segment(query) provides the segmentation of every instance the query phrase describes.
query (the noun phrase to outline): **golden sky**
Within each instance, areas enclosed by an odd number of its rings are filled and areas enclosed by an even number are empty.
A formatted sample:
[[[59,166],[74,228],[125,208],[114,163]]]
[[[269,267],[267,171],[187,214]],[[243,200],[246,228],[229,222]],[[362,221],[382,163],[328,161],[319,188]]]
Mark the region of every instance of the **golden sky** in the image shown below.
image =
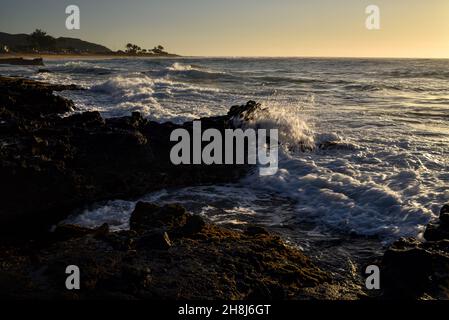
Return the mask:
[[[122,49],[127,42],[137,43],[146,49],[162,43],[169,51],[185,55],[214,56],[322,56],[345,57],[410,57],[449,58],[449,0],[164,0],[98,0],[94,1],[77,0],[81,13],[81,30],[69,31],[65,29],[65,7],[72,2],[44,0],[37,2],[22,0],[3,0],[0,16],[0,31],[15,33],[28,33],[38,26],[53,35],[76,37],[103,44],[113,49]],[[381,30],[370,30],[365,27],[366,14],[364,9],[369,5],[376,5],[380,8]]]

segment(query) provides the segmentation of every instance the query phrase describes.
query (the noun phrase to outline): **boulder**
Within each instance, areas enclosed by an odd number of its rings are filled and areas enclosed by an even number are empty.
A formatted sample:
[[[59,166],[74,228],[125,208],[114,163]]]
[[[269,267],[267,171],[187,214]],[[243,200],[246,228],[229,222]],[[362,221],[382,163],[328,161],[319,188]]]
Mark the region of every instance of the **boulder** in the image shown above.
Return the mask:
[[[440,212],[440,216],[439,218],[441,223],[444,227],[449,228],[449,204],[447,204],[443,206]]]
[[[435,223],[431,223],[428,225],[424,234],[424,238],[428,241],[449,240],[449,205],[444,205],[440,211],[439,221]]]
[[[205,221],[201,216],[197,215],[190,215],[187,217],[187,221],[186,223],[182,228],[181,232],[185,235],[194,235],[201,232],[206,225]]]
[[[139,232],[155,228],[166,228],[167,230],[171,230],[185,226],[187,222],[188,216],[187,212],[182,206],[174,204],[161,207],[151,203],[140,202],[136,205],[135,209],[131,215],[130,222],[130,229]]]
[[[248,226],[245,230],[245,234],[251,236],[268,235],[269,233],[265,228],[258,226]]]
[[[424,235],[426,241],[422,241],[415,239],[402,239],[394,243],[385,253],[382,260],[382,279],[383,297],[390,299],[427,299],[431,298],[449,300],[449,236],[448,227],[445,221],[449,206],[445,205],[441,210],[440,221],[436,223],[430,223]]]
[[[157,231],[152,231],[145,233],[137,239],[136,244],[139,249],[148,249],[165,250],[169,249],[172,245],[169,235],[165,232],[156,230]]]

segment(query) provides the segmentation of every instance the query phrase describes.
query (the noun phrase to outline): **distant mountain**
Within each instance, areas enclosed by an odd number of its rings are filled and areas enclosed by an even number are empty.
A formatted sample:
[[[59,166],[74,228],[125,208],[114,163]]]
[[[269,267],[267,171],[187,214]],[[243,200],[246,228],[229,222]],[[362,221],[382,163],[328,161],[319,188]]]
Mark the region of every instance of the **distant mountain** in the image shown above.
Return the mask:
[[[108,48],[104,46],[98,44],[92,43],[75,38],[61,37],[60,37],[56,39],[56,46],[59,48],[73,48],[79,51],[85,52],[100,53],[110,53],[113,51]]]
[[[60,37],[58,38],[52,38],[51,50],[40,50],[43,51],[68,52],[91,53],[110,53],[113,51],[104,46],[74,38]],[[7,46],[9,50],[14,51],[23,52],[35,50],[35,43],[30,35],[24,34],[11,34],[0,32],[0,48]]]
[[[3,46],[7,46],[10,48],[20,47],[28,45],[30,40],[29,39],[30,36],[26,34],[18,34],[14,35],[6,33],[0,32],[0,45]]]

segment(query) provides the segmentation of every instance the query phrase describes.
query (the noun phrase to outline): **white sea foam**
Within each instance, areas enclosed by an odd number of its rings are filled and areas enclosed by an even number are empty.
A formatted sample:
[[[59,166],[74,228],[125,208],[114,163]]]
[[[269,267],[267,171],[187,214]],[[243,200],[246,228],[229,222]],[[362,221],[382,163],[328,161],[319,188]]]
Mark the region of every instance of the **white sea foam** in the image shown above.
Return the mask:
[[[105,113],[105,116],[112,116],[127,115],[131,111],[139,111],[145,116],[158,121],[168,121],[181,122],[194,119],[200,116],[208,116],[212,114],[210,108],[206,106],[191,105],[190,100],[199,96],[203,98],[208,95],[213,96],[222,90],[211,87],[202,87],[197,85],[184,83],[162,78],[153,78],[141,73],[135,73],[115,76],[104,82],[92,86],[90,90],[101,95],[105,98],[105,106],[99,109]],[[173,103],[166,103],[180,96],[185,96],[186,102],[185,106]],[[164,101],[163,106],[159,101]]]
[[[154,93],[154,82],[149,78],[140,74],[124,76],[120,75],[112,78],[104,83],[92,86],[91,91],[105,94],[108,98],[108,102],[116,105],[118,109],[123,109],[123,114],[129,114],[130,111],[138,111],[146,115],[150,113],[152,109],[162,110],[156,99],[153,97]]]
[[[396,238],[400,236],[414,236],[422,232],[424,224],[428,222],[431,216],[431,212],[405,199],[401,193],[394,191],[387,186],[377,184],[372,181],[360,181],[356,172],[344,165],[345,172],[339,172],[338,167],[334,170],[318,166],[312,159],[288,158],[280,161],[280,170],[276,175],[269,177],[250,176],[244,181],[251,187],[263,188],[269,191],[280,193],[297,201],[296,208],[302,219],[342,231],[366,235],[378,235],[388,239]]]
[[[315,148],[314,134],[304,114],[301,110],[302,106],[297,104],[292,104],[286,105],[276,101],[273,101],[263,104],[261,109],[253,113],[251,119],[243,123],[235,123],[238,125],[244,127],[267,129],[278,129],[280,147],[289,152],[300,151],[306,149],[310,150]],[[241,121],[235,118],[235,121],[239,122]]]
[[[176,62],[171,65],[172,66],[167,67],[167,70],[172,71],[181,71],[179,72],[188,71],[197,71],[206,73],[225,74],[225,72],[213,70],[212,69],[196,65],[184,64],[185,63]]]
[[[182,64],[182,63],[177,62],[175,63],[174,63],[170,66],[167,69],[171,71],[183,71],[198,70],[198,68],[195,68],[190,65],[186,64]]]

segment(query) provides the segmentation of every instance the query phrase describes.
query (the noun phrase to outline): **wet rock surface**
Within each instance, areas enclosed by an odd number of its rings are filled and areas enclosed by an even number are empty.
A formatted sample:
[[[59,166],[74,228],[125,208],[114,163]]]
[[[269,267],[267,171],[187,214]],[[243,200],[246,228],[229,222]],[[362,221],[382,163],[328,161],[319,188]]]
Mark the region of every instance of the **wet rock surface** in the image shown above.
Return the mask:
[[[159,206],[147,203],[138,203],[131,219],[132,230],[111,233],[105,225],[97,229],[86,229],[74,226],[60,226],[44,241],[29,243],[19,248],[3,246],[0,257],[0,296],[4,298],[77,299],[307,299],[320,297],[325,290],[334,290],[334,296],[328,294],[327,298],[338,298],[341,293],[329,274],[319,269],[300,250],[287,246],[278,236],[264,232],[240,232],[218,227],[188,213],[183,207],[176,205]],[[65,286],[67,265],[77,265],[81,273],[81,290],[69,292]]]
[[[389,299],[449,299],[449,226],[448,221],[449,205],[445,205],[441,210],[439,220],[428,225],[424,235],[425,241],[423,241],[411,238],[407,239],[401,239],[393,244],[386,252],[382,261],[382,277],[383,297]]]

